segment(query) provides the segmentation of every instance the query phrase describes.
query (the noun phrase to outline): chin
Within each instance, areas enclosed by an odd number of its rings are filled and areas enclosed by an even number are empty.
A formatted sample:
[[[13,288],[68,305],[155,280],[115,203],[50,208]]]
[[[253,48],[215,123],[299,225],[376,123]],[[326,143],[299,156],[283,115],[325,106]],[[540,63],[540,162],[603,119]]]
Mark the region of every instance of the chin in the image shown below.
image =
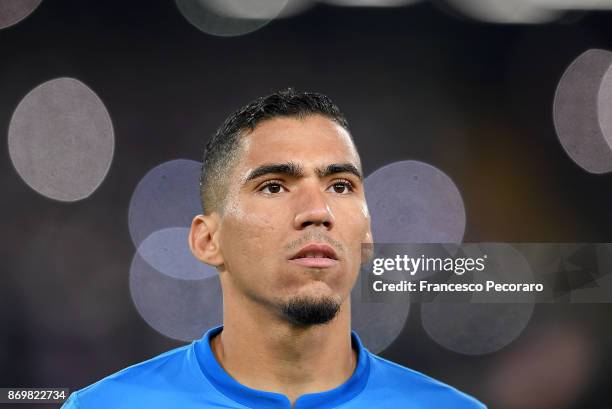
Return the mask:
[[[317,294],[303,294],[295,295],[281,305],[281,310],[284,317],[292,324],[303,327],[326,324],[335,318],[340,310],[341,304],[341,297],[334,295]]]
[[[328,284],[321,281],[315,281],[307,284],[303,286],[289,298],[302,298],[314,300],[325,299],[329,299],[339,301],[341,297],[338,293],[331,288]]]

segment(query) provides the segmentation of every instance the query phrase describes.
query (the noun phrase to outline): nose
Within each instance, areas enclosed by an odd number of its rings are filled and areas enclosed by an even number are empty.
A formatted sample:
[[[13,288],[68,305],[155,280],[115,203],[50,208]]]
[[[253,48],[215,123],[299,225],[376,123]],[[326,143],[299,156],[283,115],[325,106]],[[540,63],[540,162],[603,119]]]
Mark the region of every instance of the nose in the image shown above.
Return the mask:
[[[333,213],[325,196],[326,193],[321,191],[318,185],[316,186],[304,188],[300,195],[296,196],[297,202],[296,206],[297,210],[294,220],[294,228],[301,230],[311,225],[318,226],[324,226],[328,231],[333,227],[335,220]]]

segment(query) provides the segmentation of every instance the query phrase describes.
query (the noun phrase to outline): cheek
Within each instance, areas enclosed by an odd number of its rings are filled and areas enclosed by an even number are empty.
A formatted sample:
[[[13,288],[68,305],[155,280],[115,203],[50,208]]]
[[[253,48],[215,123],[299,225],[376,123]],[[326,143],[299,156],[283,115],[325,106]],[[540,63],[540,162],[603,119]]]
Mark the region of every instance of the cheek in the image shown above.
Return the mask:
[[[350,269],[358,269],[361,262],[361,256],[362,244],[368,240],[368,234],[370,231],[370,220],[365,201],[363,205],[353,206],[351,210],[346,212],[347,215],[346,220],[342,220],[344,227],[344,235],[343,240],[347,246],[347,251],[351,254],[347,254],[351,264]]]
[[[261,258],[261,254],[270,254],[274,250],[270,248],[274,243],[278,243],[278,239],[275,235],[275,223],[273,219],[267,215],[250,209],[233,209],[232,213],[226,213],[223,222],[220,241],[221,249],[225,259],[226,267],[231,271],[251,268],[255,268],[262,265],[266,260]]]
[[[350,237],[346,237],[348,243],[352,244],[356,242],[360,244],[365,238],[370,228],[370,219],[367,206],[364,201],[363,203],[354,203],[341,210],[345,217],[341,220],[342,226],[338,226]]]

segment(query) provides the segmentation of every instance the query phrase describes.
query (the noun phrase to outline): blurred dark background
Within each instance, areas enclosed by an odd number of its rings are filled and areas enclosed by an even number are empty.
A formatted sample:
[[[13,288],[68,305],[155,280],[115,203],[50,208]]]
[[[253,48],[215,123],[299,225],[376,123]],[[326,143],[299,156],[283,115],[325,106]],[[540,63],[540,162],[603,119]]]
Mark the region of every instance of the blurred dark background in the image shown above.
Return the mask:
[[[76,390],[118,370],[183,344],[161,335],[145,323],[133,306],[127,282],[134,249],[128,230],[128,203],[137,184],[150,169],[165,161],[180,158],[199,160],[204,143],[229,113],[254,98],[288,86],[327,93],[347,115],[367,174],[392,161],[411,159],[427,162],[448,174],[460,191],[467,211],[465,242],[612,242],[612,175],[591,175],[573,162],[561,147],[552,122],[553,96],[564,69],[580,54],[591,47],[612,50],[612,13],[602,11],[570,12],[548,24],[499,24],[472,20],[436,2],[394,8],[356,8],[317,4],[295,16],[277,19],[258,30],[244,36],[220,37],[203,33],[187,22],[172,1],[45,1],[21,23],[0,31],[0,128],[5,136],[13,113],[20,100],[36,85],[57,77],[75,77],[96,91],[110,113],[115,133],[114,161],[105,180],[89,198],[71,203],[50,200],[28,187],[13,168],[6,144],[0,144],[2,282],[0,286],[0,386],[28,387],[63,386]],[[609,387],[612,374],[612,306],[605,304],[538,304],[522,336],[497,352],[476,356],[463,355],[441,347],[426,336],[415,304],[400,337],[380,355],[459,387],[494,408],[554,408],[603,409],[612,407]],[[526,385],[518,381],[539,374]]]

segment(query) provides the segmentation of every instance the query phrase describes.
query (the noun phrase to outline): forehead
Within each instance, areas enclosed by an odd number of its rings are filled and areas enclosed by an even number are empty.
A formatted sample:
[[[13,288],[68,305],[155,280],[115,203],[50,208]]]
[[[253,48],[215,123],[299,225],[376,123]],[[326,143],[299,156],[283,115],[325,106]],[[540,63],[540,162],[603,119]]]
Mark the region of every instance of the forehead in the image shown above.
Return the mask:
[[[359,157],[348,132],[341,126],[332,120],[320,115],[313,115],[302,118],[284,117],[276,118],[262,122],[250,133],[241,138],[241,168],[249,168],[268,162],[285,162],[289,160],[301,163],[308,169],[310,163],[314,166],[329,163],[347,162],[354,163],[359,169],[360,165]]]

